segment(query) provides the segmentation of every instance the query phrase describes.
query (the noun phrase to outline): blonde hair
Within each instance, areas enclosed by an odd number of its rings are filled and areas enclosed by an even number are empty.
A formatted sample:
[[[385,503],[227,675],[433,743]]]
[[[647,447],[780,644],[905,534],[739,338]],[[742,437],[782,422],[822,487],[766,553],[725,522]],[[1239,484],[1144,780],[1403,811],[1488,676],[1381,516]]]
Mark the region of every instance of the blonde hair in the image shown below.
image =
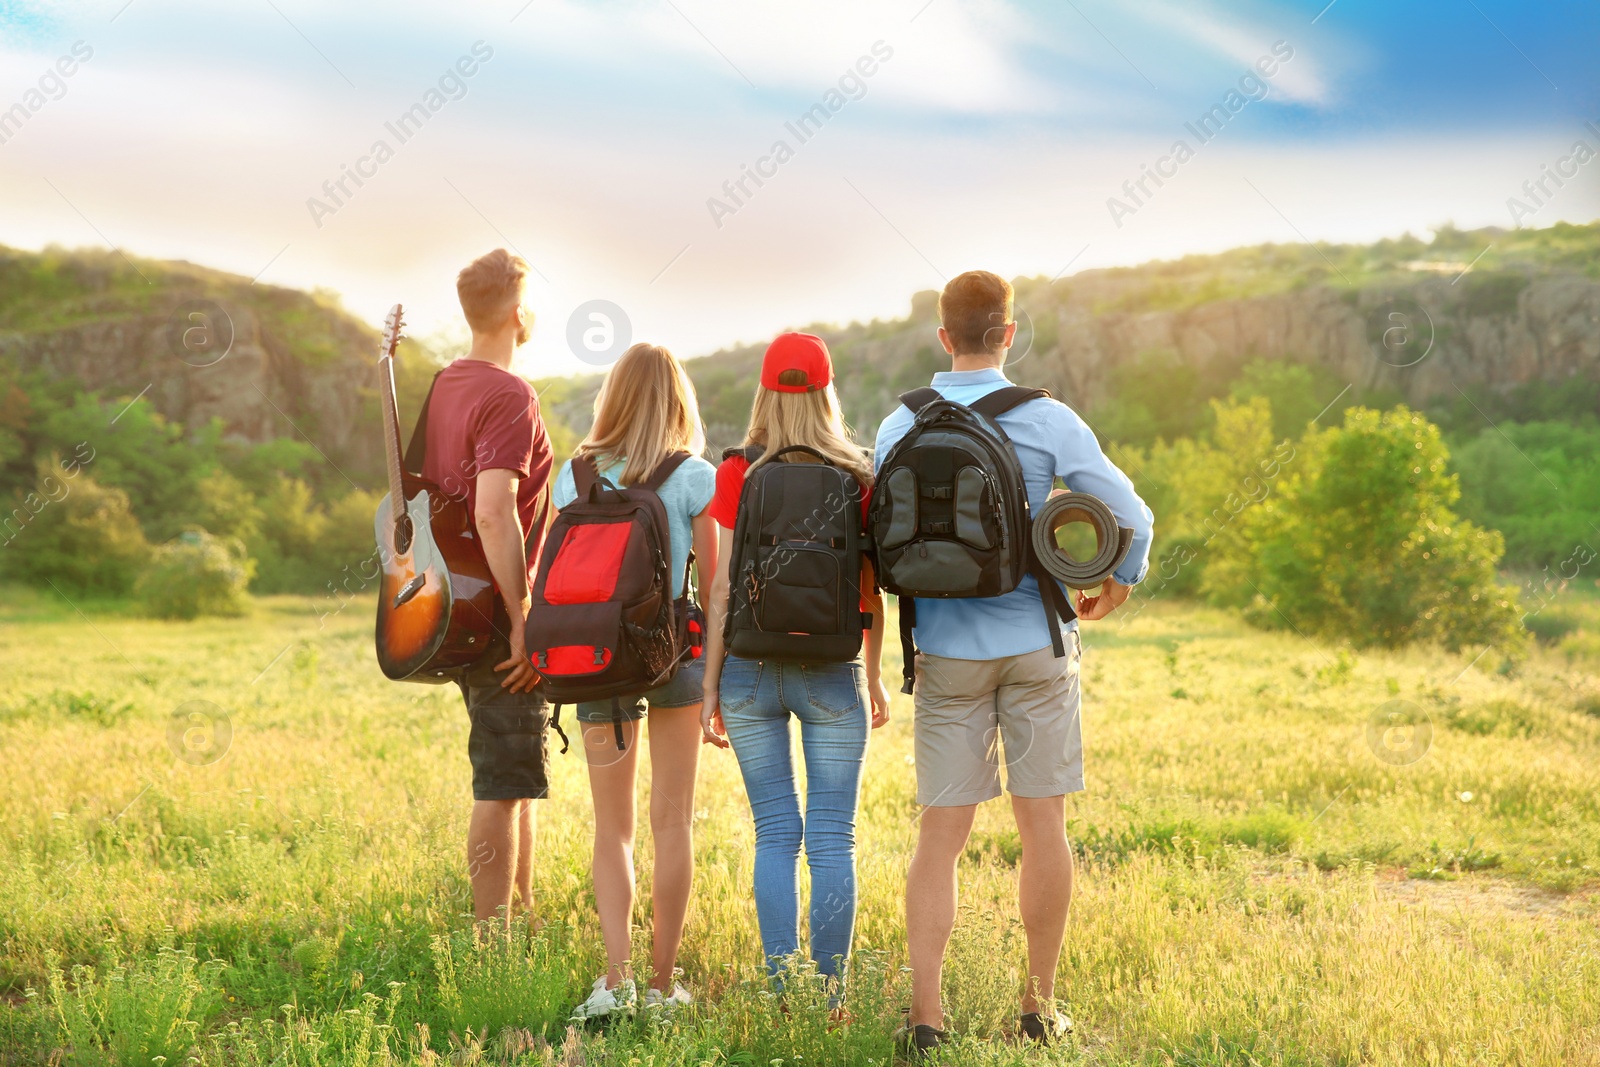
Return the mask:
[[[956,354],[998,354],[1003,349],[1004,329],[1011,321],[1014,308],[1014,290],[1010,283],[996,274],[982,270],[966,272],[950,280],[939,297],[938,306],[941,322],[954,347]]]
[[[665,347],[641,343],[632,345],[610,369],[594,402],[594,419],[590,431],[575,450],[574,457],[589,456],[601,470],[623,460],[622,484],[633,485],[645,480],[670,452],[685,450],[696,456],[704,452],[705,440],[695,390],[681,362]]]
[[[531,268],[523,258],[500,247],[482,256],[461,270],[457,279],[458,297],[465,317],[473,331],[490,333],[504,326],[511,311],[523,301],[526,281]]]
[[[835,389],[831,383],[823,389],[805,392],[782,392],[758,385],[752,407],[745,446],[761,446],[765,453],[749,470],[754,470],[783,448],[799,445],[809,447],[854,475],[864,489],[872,484],[872,466],[866,452],[851,440],[850,429],[844,421]],[[798,374],[803,382],[804,371],[788,370],[780,374],[779,383],[790,384],[789,378]]]

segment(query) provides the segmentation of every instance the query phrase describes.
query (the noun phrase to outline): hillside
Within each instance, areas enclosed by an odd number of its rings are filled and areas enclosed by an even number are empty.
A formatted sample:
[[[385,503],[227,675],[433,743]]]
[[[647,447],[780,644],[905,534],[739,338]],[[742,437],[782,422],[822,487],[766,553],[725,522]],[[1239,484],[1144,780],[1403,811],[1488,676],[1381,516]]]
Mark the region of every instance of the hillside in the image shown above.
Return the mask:
[[[1316,367],[1335,391],[1349,383],[1355,395],[1400,399],[1420,409],[1464,391],[1476,398],[1534,385],[1600,380],[1600,225],[1560,225],[1542,230],[1440,230],[1431,243],[1409,236],[1365,246],[1265,245],[1132,267],[1085,271],[1058,280],[1017,278],[1019,338],[1011,358],[1013,378],[1045,387],[1086,413],[1100,409],[1114,394],[1119,371],[1153,359],[1184,368],[1201,396],[1219,390],[1254,358]],[[889,321],[801,327],[828,339],[847,411],[857,428],[868,433],[899,395],[948,364],[936,338],[936,292],[913,295],[908,317]],[[764,344],[752,344],[691,361],[690,366],[714,440],[735,438],[748,411],[750,392]],[[1414,301],[1432,322],[1433,344],[1425,359],[1409,367],[1394,366],[1410,357],[1378,358],[1391,301]],[[585,425],[597,379],[557,390],[552,405],[576,428]]]
[[[1061,279],[1017,278],[1019,340],[1012,357],[1014,377],[1049,388],[1087,414],[1102,408],[1115,391],[1119,371],[1156,358],[1186,368],[1197,390],[1215,392],[1254,357],[1305,364],[1326,371],[1326,380],[1423,407],[1460,389],[1479,397],[1531,384],[1600,381],[1600,225],[1561,225],[1541,230],[1440,230],[1430,243],[1408,236],[1364,246],[1266,245],[1131,267],[1086,271]],[[37,254],[0,248],[0,381],[29,376],[68,382],[109,399],[141,393],[159,414],[195,433],[216,419],[228,437],[252,444],[305,434],[353,479],[367,485],[379,472],[372,366],[377,334],[326,294],[275,287],[184,262],[129,260],[116,252],[48,250]],[[905,319],[807,327],[830,341],[849,417],[861,429],[874,425],[903,392],[946,364],[935,338],[936,293],[915,293]],[[743,425],[763,344],[751,344],[690,361],[714,441],[733,439]],[[1376,357],[1389,301],[1412,300],[1432,319],[1432,351],[1416,366],[1394,367]],[[227,358],[211,366],[190,366],[181,351],[182,313],[200,299],[225,309],[235,335]],[[577,430],[586,426],[598,377],[544,382],[548,411]],[[415,402],[426,382],[428,359],[401,360],[401,394]],[[14,404],[0,409],[0,430],[21,417]]]
[[[0,386],[29,391],[21,382],[61,382],[108,399],[140,395],[166,419],[196,432],[217,420],[227,438],[251,445],[304,434],[352,479],[365,484],[377,478],[382,468],[373,372],[377,332],[342,309],[333,296],[253,283],[250,279],[183,262],[129,259],[116,252],[50,250],[37,254],[0,248]],[[203,302],[224,312],[199,328],[216,330],[212,348],[195,353],[184,348],[184,331],[197,323],[186,316]],[[26,400],[0,407],[0,430],[26,431]],[[412,396],[427,380],[420,359],[401,362],[416,371],[401,382],[402,392]],[[232,344],[221,357],[214,346],[225,343],[231,326]],[[0,465],[11,458],[0,448]],[[206,340],[196,332],[190,343]]]

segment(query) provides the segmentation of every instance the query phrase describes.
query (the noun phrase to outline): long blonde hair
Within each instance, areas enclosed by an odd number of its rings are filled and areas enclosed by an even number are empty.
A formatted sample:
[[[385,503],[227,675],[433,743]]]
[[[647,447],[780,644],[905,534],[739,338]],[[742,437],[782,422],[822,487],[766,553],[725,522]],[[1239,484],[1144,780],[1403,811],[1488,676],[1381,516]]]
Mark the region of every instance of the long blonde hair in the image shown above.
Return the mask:
[[[800,393],[777,391],[758,385],[752,407],[745,445],[763,447],[765,455],[751,467],[751,472],[783,448],[798,445],[814,449],[833,463],[851,472],[864,489],[872,484],[872,465],[865,451],[851,440],[849,428],[844,421],[835,389],[831,383],[826,388]],[[783,375],[804,374],[799,371],[785,371]]]
[[[638,342],[629,348],[609,371],[594,404],[594,418],[590,431],[575,450],[574,457],[589,456],[601,470],[620,461],[626,461],[620,480],[626,486],[644,481],[670,452],[684,450],[700,456],[706,445],[695,390],[682,364],[667,348]]]

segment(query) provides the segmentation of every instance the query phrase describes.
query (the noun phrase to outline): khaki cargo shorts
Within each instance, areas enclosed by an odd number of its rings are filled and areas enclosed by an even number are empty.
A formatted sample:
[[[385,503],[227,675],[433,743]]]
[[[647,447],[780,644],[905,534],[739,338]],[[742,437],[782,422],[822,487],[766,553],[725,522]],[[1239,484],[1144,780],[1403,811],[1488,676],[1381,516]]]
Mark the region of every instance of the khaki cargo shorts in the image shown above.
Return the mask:
[[[1052,797],[1084,789],[1080,709],[1081,640],[1075,628],[1066,635],[1067,656],[1058,659],[1049,647],[1031,653],[994,660],[964,660],[921,654],[916,658],[914,733],[918,803],[924,806],[965,806],[1000,797],[1000,747],[1004,747],[1008,791],[1019,797]]]

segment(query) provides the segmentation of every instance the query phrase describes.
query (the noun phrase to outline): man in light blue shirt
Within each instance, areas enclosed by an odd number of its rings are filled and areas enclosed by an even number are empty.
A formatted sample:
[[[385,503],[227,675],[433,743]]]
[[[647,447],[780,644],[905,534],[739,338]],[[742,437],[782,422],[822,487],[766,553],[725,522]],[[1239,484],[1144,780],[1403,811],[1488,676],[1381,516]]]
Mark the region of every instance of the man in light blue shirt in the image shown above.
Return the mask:
[[[978,803],[1001,795],[997,741],[1003,741],[1012,803],[1022,845],[1019,893],[1029,947],[1029,969],[1018,1027],[1022,1035],[1045,1044],[1062,1037],[1072,1025],[1054,1006],[1054,982],[1072,889],[1073,863],[1064,828],[1064,794],[1083,790],[1077,621],[1062,624],[1067,657],[1056,657],[1037,580],[1029,574],[1013,592],[991,598],[917,599],[915,606],[916,673],[914,726],[919,803],[925,805],[907,886],[907,923],[913,986],[911,1016],[900,1040],[910,1054],[923,1054],[945,1041],[940,985],[943,959],[956,915],[956,865],[965,848]],[[1061,478],[1071,490],[1098,496],[1134,535],[1128,555],[1097,596],[1078,595],[1076,610],[1081,620],[1099,620],[1123,603],[1147,570],[1154,518],[1126,476],[1107,459],[1088,425],[1064,403],[1042,398],[1023,402],[995,419],[1011,440],[1024,473],[1031,510],[1037,514]],[[1015,333],[1012,286],[994,274],[974,270],[952,280],[941,294],[939,338],[952,359],[952,371],[936,373],[930,385],[946,399],[967,405],[1010,383],[1001,369]],[[901,405],[883,421],[876,440],[875,460],[879,465],[914,422],[913,412]]]

